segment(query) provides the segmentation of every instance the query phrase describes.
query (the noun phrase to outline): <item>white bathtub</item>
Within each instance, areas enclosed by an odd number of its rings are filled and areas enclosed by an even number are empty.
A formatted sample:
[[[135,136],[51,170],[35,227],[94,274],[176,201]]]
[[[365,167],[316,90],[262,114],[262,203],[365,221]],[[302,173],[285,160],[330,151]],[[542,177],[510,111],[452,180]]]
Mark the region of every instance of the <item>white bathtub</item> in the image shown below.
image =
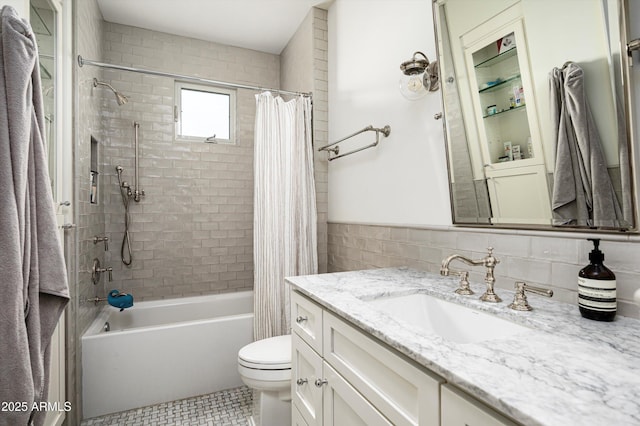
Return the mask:
[[[82,337],[83,418],[88,418],[145,406],[209,393],[242,385],[237,369],[237,354],[239,349],[252,341],[253,313],[252,292],[234,293],[135,303],[133,307],[122,312],[106,305]],[[110,324],[110,331],[104,331],[106,321]]]

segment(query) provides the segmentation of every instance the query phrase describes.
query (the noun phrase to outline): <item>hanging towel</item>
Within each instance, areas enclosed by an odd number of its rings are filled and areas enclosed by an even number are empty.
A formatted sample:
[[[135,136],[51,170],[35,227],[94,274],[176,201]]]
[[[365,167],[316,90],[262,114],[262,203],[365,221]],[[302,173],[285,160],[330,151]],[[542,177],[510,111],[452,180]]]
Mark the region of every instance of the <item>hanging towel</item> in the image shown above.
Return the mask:
[[[588,226],[595,227],[617,227],[624,223],[622,213],[609,175],[598,132],[589,107],[584,86],[584,72],[576,63],[567,63],[562,69],[554,68],[549,75],[552,121],[556,138],[556,156],[552,205],[554,225]]]
[[[26,425],[31,421],[36,425],[42,424],[47,411],[32,411],[33,404],[47,400],[49,349],[52,334],[69,297],[65,266],[59,238],[44,146],[44,120],[36,40],[29,24],[19,18],[13,7],[5,6],[1,10],[0,45],[0,189],[3,195],[0,205],[0,401],[25,403],[27,409],[0,412],[0,425]]]

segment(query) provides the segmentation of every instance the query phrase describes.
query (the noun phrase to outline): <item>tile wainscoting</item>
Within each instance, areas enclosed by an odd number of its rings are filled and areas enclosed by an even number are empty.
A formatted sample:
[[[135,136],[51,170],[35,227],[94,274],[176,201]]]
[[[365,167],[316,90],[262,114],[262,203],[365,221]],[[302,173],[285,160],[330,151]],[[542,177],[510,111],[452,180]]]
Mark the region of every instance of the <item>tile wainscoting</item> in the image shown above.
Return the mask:
[[[330,222],[328,228],[328,272],[349,271],[384,267],[407,266],[422,270],[438,273],[442,260],[450,254],[457,253],[476,259],[485,256],[487,247],[493,247],[495,256],[501,261],[495,270],[497,288],[507,288],[512,289],[516,280],[539,286],[552,288],[555,294],[553,300],[577,304],[577,272],[588,264],[588,254],[592,248],[592,243],[585,238],[602,238],[601,249],[605,254],[605,264],[616,274],[618,297],[618,314],[629,317],[640,318],[640,308],[632,302],[634,293],[640,286],[640,237],[624,235],[598,235],[582,233],[571,234],[562,232],[510,231],[476,228],[393,226]],[[469,268],[471,281],[482,282],[485,268],[472,268],[457,264],[452,266],[459,269]]]

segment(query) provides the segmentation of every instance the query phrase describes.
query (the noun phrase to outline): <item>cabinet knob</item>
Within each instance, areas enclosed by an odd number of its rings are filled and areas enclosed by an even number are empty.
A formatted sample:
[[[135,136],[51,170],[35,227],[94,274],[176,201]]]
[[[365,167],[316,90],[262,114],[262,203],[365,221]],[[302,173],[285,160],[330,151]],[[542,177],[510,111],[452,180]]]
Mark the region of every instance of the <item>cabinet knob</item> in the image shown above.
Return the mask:
[[[306,379],[298,378],[296,382],[297,385],[300,386],[304,385],[304,384],[308,383],[308,380],[305,378]]]
[[[301,323],[308,320],[309,319],[305,316],[298,316],[296,319],[296,323],[300,324]]]
[[[435,114],[434,115],[433,119],[437,120],[441,119],[443,115],[442,112],[439,112]]]
[[[316,387],[321,387],[329,382],[325,379],[316,379],[315,383]]]

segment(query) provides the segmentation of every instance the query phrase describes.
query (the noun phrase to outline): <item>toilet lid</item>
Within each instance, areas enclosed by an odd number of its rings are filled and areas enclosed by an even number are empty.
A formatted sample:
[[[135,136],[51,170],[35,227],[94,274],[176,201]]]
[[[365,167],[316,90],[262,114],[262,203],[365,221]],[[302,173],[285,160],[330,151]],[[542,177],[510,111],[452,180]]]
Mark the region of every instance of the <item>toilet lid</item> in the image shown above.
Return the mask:
[[[291,335],[284,335],[257,341],[245,346],[239,351],[238,356],[239,363],[246,367],[258,369],[287,369],[291,368]]]

